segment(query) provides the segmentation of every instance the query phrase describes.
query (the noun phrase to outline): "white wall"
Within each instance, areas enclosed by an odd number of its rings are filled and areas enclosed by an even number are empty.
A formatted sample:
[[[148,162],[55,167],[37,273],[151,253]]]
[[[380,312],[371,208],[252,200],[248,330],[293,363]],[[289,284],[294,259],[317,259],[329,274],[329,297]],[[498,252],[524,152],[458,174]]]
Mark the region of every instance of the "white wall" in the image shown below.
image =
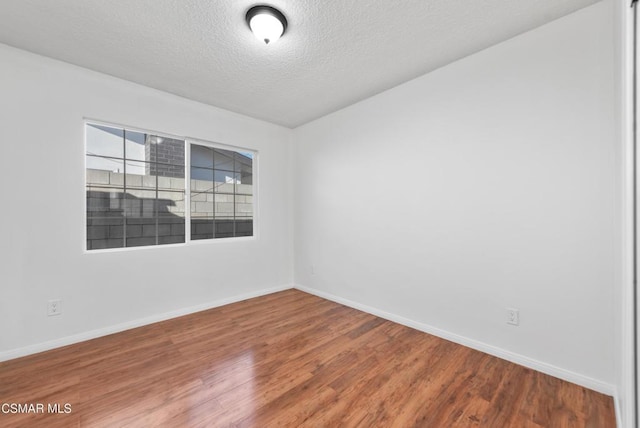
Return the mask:
[[[151,320],[165,314],[263,292],[274,287],[290,287],[292,279],[290,198],[291,130],[245,117],[5,46],[0,44],[0,133],[3,153],[0,180],[2,187],[2,217],[0,223],[0,236],[3,241],[0,262],[0,360],[90,336],[94,333]],[[199,243],[169,248],[163,247],[104,253],[83,253],[84,203],[84,117],[132,127],[249,148],[259,151],[259,188],[258,239],[250,240]],[[56,317],[46,317],[47,300],[62,298],[63,315]]]
[[[612,17],[609,3],[600,3],[476,54],[294,130],[296,183],[294,203],[295,283],[312,291],[407,320],[416,325],[611,394],[615,382],[614,313],[616,222],[617,151],[613,113],[614,96]],[[516,328],[505,323],[507,306],[520,309],[521,325]]]

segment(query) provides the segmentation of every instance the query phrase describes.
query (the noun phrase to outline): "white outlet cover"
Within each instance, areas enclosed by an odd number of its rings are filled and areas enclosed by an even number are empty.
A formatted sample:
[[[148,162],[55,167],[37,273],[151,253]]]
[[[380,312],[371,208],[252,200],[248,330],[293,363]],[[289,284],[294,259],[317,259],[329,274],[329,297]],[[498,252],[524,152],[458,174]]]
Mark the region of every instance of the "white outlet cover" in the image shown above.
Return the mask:
[[[507,308],[507,323],[513,325],[519,325],[519,310],[514,308]]]
[[[48,301],[47,310],[47,315],[50,316],[55,316],[60,315],[62,311],[61,300],[59,299],[56,299]]]

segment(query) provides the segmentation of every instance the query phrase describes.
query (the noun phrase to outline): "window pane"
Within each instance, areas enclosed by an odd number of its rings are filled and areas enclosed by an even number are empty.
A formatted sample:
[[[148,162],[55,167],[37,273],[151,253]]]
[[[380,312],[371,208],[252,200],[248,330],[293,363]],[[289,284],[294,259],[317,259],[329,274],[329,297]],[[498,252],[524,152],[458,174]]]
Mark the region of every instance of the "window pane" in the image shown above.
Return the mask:
[[[235,193],[245,195],[252,195],[252,184],[251,175],[245,176],[245,181],[243,182],[242,173],[235,173]]]
[[[234,168],[234,172],[240,173],[242,177],[247,176],[252,176],[253,159],[253,155],[248,153],[241,153],[235,152],[235,160],[236,160]],[[249,180],[245,178],[243,182],[247,184],[252,184]]]
[[[185,243],[185,226],[184,217],[162,216],[158,216],[158,244]]]
[[[118,248],[124,246],[123,235],[124,224],[123,211],[123,206],[124,188],[87,187],[86,195],[87,213],[87,250],[94,249]]]
[[[215,224],[215,238],[226,238],[234,236],[234,220],[228,220],[216,219]]]
[[[87,250],[97,249],[118,248],[122,248],[124,245],[123,235],[124,231],[124,220],[122,217],[118,218],[105,218],[96,217],[87,219]]]
[[[223,170],[231,172],[235,171],[234,170],[234,153],[235,152],[221,149],[214,149],[214,169],[219,170]]]
[[[157,210],[158,216],[185,218],[185,200],[183,192],[167,191],[158,191],[157,200]]]
[[[123,203],[124,193],[124,188],[94,187],[88,186],[86,192],[87,217],[90,218],[94,217],[117,218],[122,218],[124,211]]]
[[[185,187],[185,171],[184,166],[160,164],[152,164],[151,166],[152,174],[158,175],[158,188],[166,190],[177,190],[184,191]]]
[[[120,158],[124,158],[124,131],[120,129],[103,126],[88,124],[86,127],[86,151],[88,155],[93,155],[106,156]]]
[[[185,203],[184,192],[168,191],[158,191],[158,244],[185,243]]]
[[[235,236],[253,236],[253,220],[251,219],[242,220],[236,219],[235,226]]]
[[[216,178],[215,185],[215,191],[218,193],[230,194],[234,194],[235,189],[235,186],[232,181],[234,179],[231,177],[226,176],[226,177],[221,178],[222,182],[217,179]],[[229,182],[224,182],[225,178],[229,180]]]
[[[87,250],[176,243],[185,241],[185,169],[184,165],[185,141],[161,137],[146,133],[98,125],[86,124],[86,146]]]
[[[185,243],[185,239],[184,224],[183,222],[180,226],[182,231],[182,235],[171,235],[167,236],[159,235],[158,238],[158,243],[159,245],[168,244],[172,244]]]
[[[185,166],[185,142],[181,140],[158,136],[152,135],[147,135],[146,142],[147,146],[150,148],[149,161],[154,162],[167,164]]]
[[[149,160],[148,157],[146,141],[146,134],[129,130],[125,130],[125,143],[126,159],[131,160],[142,161]]]
[[[234,194],[215,194],[215,219],[234,219]]]
[[[253,218],[253,206],[251,202],[247,202],[247,196],[241,195],[236,195],[235,200],[235,216],[236,218],[240,217],[245,218]],[[248,196],[249,198],[252,196]]]
[[[191,179],[192,181],[191,186],[192,190],[203,190],[212,191],[212,185],[214,174],[212,169],[196,167],[191,167]],[[207,182],[203,184],[199,185],[198,181]]]
[[[191,189],[191,229],[192,239],[206,239],[211,237],[220,238],[239,236],[253,236],[253,153],[247,152],[191,145],[191,156],[192,166],[190,171]],[[213,158],[213,163],[211,163],[211,153]]]
[[[124,170],[124,161],[116,159],[91,156],[86,156],[86,179],[88,185],[105,186],[123,186]]]
[[[191,192],[191,239],[195,240],[200,239],[209,239],[213,238],[214,228],[213,229],[214,197],[215,197],[213,193],[196,192]]]
[[[203,193],[191,192],[191,218],[208,218],[213,217],[214,209],[214,193]]]
[[[138,217],[134,218],[127,218],[125,231],[126,235],[126,247],[156,245],[156,238],[157,222],[156,218],[152,217],[142,218],[144,217]]]
[[[194,240],[206,239],[210,239],[214,238],[214,224],[213,217],[205,218],[199,217],[201,218],[191,218],[191,239]]]
[[[155,218],[156,214],[156,192],[154,191],[131,189],[127,189],[125,200],[125,217],[129,219],[144,218]]]
[[[252,185],[253,183],[253,176],[251,170],[248,171],[244,170],[242,171],[241,171],[237,177],[238,183],[244,184],[247,185]]]
[[[237,194],[246,195],[252,195],[252,185],[244,184],[237,184],[236,187],[236,192]]]
[[[125,185],[127,189],[138,189],[155,190],[157,186],[157,178],[152,172],[152,163],[127,160],[125,162],[126,175],[125,177],[126,181]]]
[[[213,148],[192,144],[191,147],[191,166],[194,167],[213,168]]]

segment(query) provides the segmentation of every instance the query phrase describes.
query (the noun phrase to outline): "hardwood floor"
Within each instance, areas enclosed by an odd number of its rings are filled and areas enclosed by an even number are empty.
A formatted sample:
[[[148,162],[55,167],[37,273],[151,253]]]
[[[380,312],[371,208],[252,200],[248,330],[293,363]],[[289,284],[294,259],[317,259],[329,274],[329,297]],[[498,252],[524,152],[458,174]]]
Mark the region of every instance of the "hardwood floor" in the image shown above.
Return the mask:
[[[615,427],[612,398],[595,392],[412,329],[293,289],[22,358],[0,363],[0,403],[44,403],[44,414],[0,414],[0,427],[92,427],[115,426],[166,427],[265,427],[280,426],[303,427],[592,427]],[[71,404],[71,414],[46,414],[48,403]]]

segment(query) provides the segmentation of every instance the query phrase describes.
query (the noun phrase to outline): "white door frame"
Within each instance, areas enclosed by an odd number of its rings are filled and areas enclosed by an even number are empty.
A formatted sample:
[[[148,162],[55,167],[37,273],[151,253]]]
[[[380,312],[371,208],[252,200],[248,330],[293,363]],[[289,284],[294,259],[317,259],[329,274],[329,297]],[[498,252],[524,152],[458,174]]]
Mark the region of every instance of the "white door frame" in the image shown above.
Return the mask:
[[[640,214],[636,204],[639,199],[640,181],[637,172],[640,153],[635,149],[637,140],[636,123],[640,123],[640,110],[636,104],[636,82],[640,82],[637,76],[636,55],[637,49],[635,41],[637,32],[635,23],[638,5],[631,9],[631,0],[614,0],[616,19],[616,34],[618,51],[616,55],[619,85],[617,89],[620,102],[617,107],[619,112],[619,139],[621,146],[621,192],[620,265],[621,273],[619,285],[620,313],[620,356],[617,374],[619,382],[616,397],[616,411],[619,427],[635,427],[640,405],[640,396],[637,392],[636,368],[640,362],[637,344],[640,340],[637,334],[640,330],[636,313],[636,308],[640,307],[640,301],[636,291],[637,266],[640,266],[640,259],[637,249],[638,243],[638,235],[636,225],[640,224]]]

